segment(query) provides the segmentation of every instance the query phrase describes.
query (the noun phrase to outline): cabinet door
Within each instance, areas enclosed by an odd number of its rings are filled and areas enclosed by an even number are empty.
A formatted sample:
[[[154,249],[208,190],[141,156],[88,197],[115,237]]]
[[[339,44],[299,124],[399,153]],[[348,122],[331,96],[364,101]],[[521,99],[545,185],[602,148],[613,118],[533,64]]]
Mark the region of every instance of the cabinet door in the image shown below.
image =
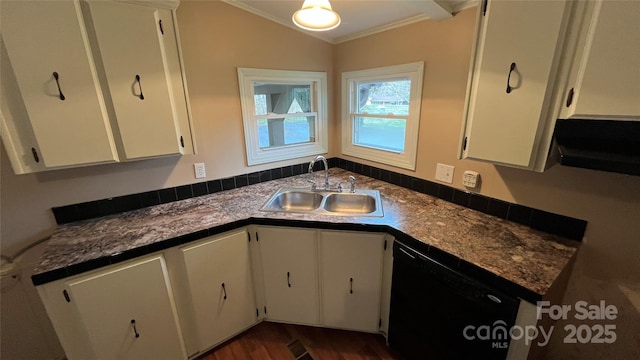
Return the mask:
[[[110,1],[91,1],[89,6],[94,29],[106,75],[108,85],[126,158],[133,159],[183,153],[182,149],[175,108],[175,103],[171,90],[171,76],[166,59],[161,22],[171,23],[170,11],[165,11],[146,6]]]
[[[207,349],[248,328],[256,322],[256,311],[250,263],[250,257],[247,234],[243,231],[230,235],[206,240],[182,250],[186,267],[192,296],[198,334],[200,339],[200,350]]]
[[[187,359],[185,352],[164,260],[160,255],[151,258],[87,276],[68,283],[71,304],[75,305],[95,356],[100,359]]]
[[[481,19],[467,112],[463,157],[522,167],[530,167],[545,122],[548,104],[551,94],[550,88],[554,81],[557,61],[556,51],[566,19],[565,1],[489,1],[486,15]],[[512,89],[507,91],[508,84]]]
[[[21,122],[29,121],[38,144],[29,144],[38,154],[38,159],[48,167],[57,167],[118,161],[111,128],[91,52],[78,1],[1,1],[0,6],[2,36],[29,119],[16,119]]]
[[[587,21],[585,45],[578,50],[585,50],[577,63],[577,79],[575,83],[573,104],[568,110],[567,117],[592,119],[607,118],[640,119],[640,1],[595,1],[593,13]]]
[[[318,300],[316,250],[316,231],[304,229],[276,228],[269,228],[259,227],[258,232],[267,310],[266,316],[269,320],[313,325],[318,323]]]
[[[322,292],[322,322],[324,326],[369,332],[377,332],[380,315],[380,306],[382,279],[382,263],[384,247],[384,234],[372,234],[349,232],[338,232],[322,231],[320,237],[320,281]]]

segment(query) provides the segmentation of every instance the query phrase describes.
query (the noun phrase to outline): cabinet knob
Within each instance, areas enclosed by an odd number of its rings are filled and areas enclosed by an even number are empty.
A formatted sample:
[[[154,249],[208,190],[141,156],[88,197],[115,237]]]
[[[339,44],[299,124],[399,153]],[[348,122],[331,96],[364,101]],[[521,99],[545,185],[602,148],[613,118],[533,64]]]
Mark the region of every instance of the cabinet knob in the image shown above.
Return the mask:
[[[53,72],[53,76],[56,82],[57,87],[59,92],[59,97],[61,101],[64,101],[66,98],[62,92],[59,80],[59,75],[57,72]]]

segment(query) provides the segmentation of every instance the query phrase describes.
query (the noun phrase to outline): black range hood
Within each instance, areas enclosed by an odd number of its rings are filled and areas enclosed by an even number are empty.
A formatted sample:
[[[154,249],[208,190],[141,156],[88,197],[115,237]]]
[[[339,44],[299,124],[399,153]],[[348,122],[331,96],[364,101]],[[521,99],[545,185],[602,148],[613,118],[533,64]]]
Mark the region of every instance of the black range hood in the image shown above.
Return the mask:
[[[599,170],[640,176],[640,121],[612,120],[601,120],[557,119],[554,131],[554,142],[557,147],[560,158],[560,165]]]

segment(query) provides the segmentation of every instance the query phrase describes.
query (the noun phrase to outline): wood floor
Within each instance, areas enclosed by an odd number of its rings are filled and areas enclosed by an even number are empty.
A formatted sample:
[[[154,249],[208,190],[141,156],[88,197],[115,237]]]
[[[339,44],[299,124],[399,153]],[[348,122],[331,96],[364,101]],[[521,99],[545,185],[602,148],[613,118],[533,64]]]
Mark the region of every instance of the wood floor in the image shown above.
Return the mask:
[[[247,359],[256,360],[345,360],[396,360],[400,358],[387,347],[383,335],[378,335],[331,329],[267,322],[263,322],[250,329],[225,343],[199,357],[198,360],[243,360]]]

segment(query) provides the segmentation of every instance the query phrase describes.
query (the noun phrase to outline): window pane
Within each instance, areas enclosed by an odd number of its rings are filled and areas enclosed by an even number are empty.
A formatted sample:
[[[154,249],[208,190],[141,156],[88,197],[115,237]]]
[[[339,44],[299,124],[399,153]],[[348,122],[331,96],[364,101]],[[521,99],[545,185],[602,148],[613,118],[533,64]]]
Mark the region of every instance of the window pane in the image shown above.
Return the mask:
[[[259,146],[261,149],[266,148],[270,148],[287,145],[315,142],[315,116],[309,116],[307,117],[292,117],[273,119],[266,119],[258,120],[258,124]]]
[[[399,152],[404,152],[406,125],[406,119],[383,119],[377,118],[355,117],[353,132],[354,136],[353,143],[358,145]]]
[[[266,95],[262,94],[256,94],[255,96],[254,94],[255,111],[256,115],[266,115],[267,113],[267,108]]]
[[[312,112],[311,101],[311,85],[307,84],[279,84],[257,83],[254,83],[254,93],[255,109],[256,115],[265,115],[270,113],[277,114],[287,114],[305,112]]]
[[[411,79],[404,79],[402,80],[382,81],[358,83],[357,87],[358,93],[357,113],[406,115],[409,115],[409,107],[411,83]]]

